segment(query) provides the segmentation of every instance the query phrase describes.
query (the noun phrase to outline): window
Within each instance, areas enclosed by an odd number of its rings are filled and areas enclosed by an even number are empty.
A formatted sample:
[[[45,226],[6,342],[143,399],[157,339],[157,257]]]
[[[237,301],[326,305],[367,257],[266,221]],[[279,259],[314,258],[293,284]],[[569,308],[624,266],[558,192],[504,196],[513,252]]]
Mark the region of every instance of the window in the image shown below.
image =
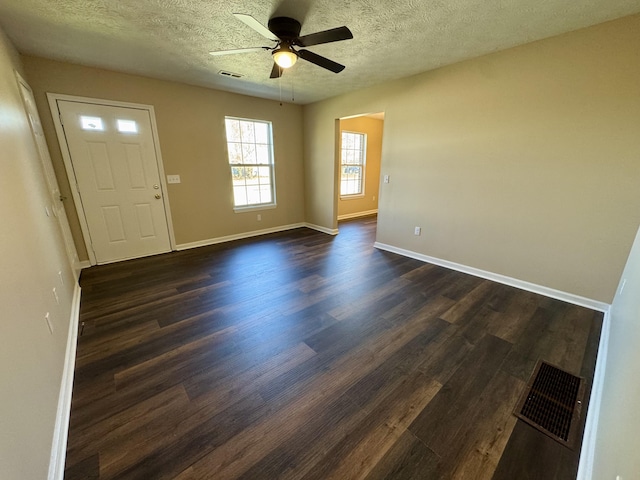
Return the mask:
[[[118,132],[123,133],[137,133],[138,131],[136,122],[132,120],[128,120],[118,119],[117,122],[117,128]]]
[[[95,130],[102,131],[104,130],[103,125],[102,119],[98,117],[81,116],[81,125],[83,130]]]
[[[363,181],[364,177],[365,153],[366,135],[361,133],[346,132],[342,132],[341,161],[341,169],[340,196],[364,195],[364,185]]]
[[[275,205],[274,173],[273,164],[272,131],[270,122],[226,117],[225,122],[229,162],[233,188],[234,206],[241,209],[245,207]]]

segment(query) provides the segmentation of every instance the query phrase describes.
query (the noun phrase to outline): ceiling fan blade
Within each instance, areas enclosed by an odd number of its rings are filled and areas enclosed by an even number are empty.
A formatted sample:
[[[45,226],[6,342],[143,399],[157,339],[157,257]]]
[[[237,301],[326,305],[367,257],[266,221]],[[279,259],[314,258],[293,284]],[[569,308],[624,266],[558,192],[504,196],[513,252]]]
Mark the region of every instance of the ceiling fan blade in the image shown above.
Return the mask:
[[[279,78],[282,76],[283,72],[284,69],[280,67],[279,66],[275,61],[270,75],[270,79]]]
[[[340,27],[299,37],[296,43],[303,47],[307,47],[315,45],[345,40],[353,38],[353,33],[345,26]]]
[[[234,13],[233,15],[238,19],[254,30],[259,33],[266,38],[275,41],[279,41],[278,37],[273,34],[270,30],[259,22],[253,17],[251,15],[245,14]]]
[[[218,56],[234,54],[247,53],[260,51],[267,50],[271,49],[268,47],[250,47],[252,48],[230,49],[231,50],[212,51],[208,53],[213,56]]]
[[[335,62],[325,57],[319,55],[307,50],[298,50],[298,55],[305,60],[336,73],[338,73],[345,69],[345,66]]]

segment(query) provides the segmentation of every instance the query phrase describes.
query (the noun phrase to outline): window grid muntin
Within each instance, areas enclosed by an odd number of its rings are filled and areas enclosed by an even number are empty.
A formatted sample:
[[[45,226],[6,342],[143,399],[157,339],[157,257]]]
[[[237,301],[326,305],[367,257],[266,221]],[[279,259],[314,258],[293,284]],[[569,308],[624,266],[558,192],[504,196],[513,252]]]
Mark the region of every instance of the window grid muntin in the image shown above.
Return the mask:
[[[272,128],[271,122],[265,121],[232,117],[225,117],[226,136],[234,202],[234,207],[257,207],[275,204],[275,187],[273,153]]]

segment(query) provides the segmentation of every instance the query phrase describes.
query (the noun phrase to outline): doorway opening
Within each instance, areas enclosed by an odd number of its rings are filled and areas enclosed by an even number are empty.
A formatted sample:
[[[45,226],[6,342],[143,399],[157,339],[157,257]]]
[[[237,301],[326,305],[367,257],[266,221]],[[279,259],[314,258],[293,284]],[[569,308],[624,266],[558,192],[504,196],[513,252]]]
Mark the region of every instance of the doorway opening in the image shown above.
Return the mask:
[[[355,219],[362,219],[369,216],[371,221],[377,220],[381,175],[382,146],[384,123],[384,112],[376,112],[340,118],[337,123],[337,185],[336,191],[337,219],[338,224]]]

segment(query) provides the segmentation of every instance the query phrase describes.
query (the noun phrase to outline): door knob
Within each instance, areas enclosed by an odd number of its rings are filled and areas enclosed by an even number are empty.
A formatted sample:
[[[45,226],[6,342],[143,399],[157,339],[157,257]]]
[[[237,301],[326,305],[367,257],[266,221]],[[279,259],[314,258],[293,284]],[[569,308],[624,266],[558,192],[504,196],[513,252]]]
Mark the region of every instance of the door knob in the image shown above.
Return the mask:
[[[159,194],[155,194],[155,198],[158,199],[162,198],[161,197],[161,195]]]

